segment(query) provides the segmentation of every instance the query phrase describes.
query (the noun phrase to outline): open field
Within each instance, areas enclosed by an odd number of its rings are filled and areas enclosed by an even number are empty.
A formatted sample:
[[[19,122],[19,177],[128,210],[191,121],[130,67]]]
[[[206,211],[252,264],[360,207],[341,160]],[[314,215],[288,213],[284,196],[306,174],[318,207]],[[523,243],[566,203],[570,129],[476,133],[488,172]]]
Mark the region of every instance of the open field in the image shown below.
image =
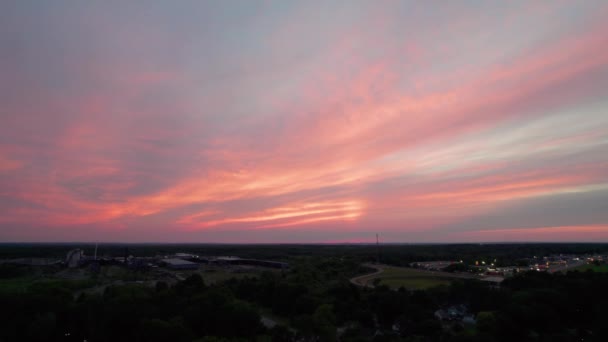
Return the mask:
[[[472,276],[467,275],[442,272],[435,272],[410,268],[395,267],[391,266],[366,264],[366,266],[377,269],[374,273],[353,278],[350,281],[359,286],[367,286],[372,287],[375,282],[379,279],[379,284],[388,286],[394,289],[402,287],[410,289],[426,289],[442,285],[446,285],[455,279],[472,278]]]
[[[18,277],[20,278],[4,279],[0,280],[0,293],[16,293],[23,292],[33,283],[34,279],[31,277]]]
[[[67,280],[51,278],[20,277],[19,277],[18,278],[4,279],[0,280],[0,293],[20,293],[30,291],[37,291],[38,286],[46,286],[44,287],[54,286],[58,288],[63,288],[75,291],[78,290],[94,286],[96,282],[90,279],[80,280]]]
[[[585,264],[574,269],[572,270],[584,272],[590,270],[594,272],[607,273],[608,273],[608,264],[595,265],[593,264]]]
[[[386,274],[382,274],[380,284],[388,286],[392,288],[397,288],[404,287],[410,289],[425,289],[442,285],[448,285],[454,278],[447,278],[423,274],[416,272],[408,272],[401,269],[397,270],[394,269],[390,270],[386,270]]]

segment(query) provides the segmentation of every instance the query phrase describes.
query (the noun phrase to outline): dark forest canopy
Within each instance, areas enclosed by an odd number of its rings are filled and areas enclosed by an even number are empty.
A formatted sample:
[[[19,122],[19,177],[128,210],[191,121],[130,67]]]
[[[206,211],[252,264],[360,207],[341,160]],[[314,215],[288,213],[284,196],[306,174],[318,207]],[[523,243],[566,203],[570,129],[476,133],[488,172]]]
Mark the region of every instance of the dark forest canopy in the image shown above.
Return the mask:
[[[99,279],[39,281],[12,288],[4,286],[17,279],[26,279],[31,267],[3,265],[0,292],[0,321],[6,323],[0,331],[0,341],[231,341],[542,341],[606,341],[608,332],[608,297],[603,295],[608,285],[608,273],[570,271],[566,274],[537,272],[520,273],[504,281],[500,288],[475,280],[454,280],[450,285],[415,291],[402,288],[396,291],[384,286],[361,288],[349,282],[350,277],[370,271],[360,263],[375,256],[375,246],[279,245],[262,246],[190,245],[129,245],[129,251],[138,255],[205,251],[211,255],[236,255],[246,257],[274,257],[291,262],[289,271],[261,271],[257,276],[234,278],[210,285],[205,283],[206,273],[193,273],[185,279],[171,284],[159,280],[152,286],[134,281],[108,284],[97,291],[82,292],[87,288],[99,286]],[[499,245],[382,246],[380,257],[397,262],[427,258],[494,256],[506,258],[527,257],[533,253],[541,255],[556,253],[589,253],[606,251],[606,245],[507,244]],[[439,321],[434,313],[438,310],[463,304],[476,320],[476,325],[464,325]],[[34,247],[30,245],[3,245],[3,255],[15,257]],[[75,246],[44,246],[49,249],[38,256],[48,257]],[[122,251],[124,245],[100,245],[98,249]],[[274,320],[276,325],[264,326],[262,318]]]

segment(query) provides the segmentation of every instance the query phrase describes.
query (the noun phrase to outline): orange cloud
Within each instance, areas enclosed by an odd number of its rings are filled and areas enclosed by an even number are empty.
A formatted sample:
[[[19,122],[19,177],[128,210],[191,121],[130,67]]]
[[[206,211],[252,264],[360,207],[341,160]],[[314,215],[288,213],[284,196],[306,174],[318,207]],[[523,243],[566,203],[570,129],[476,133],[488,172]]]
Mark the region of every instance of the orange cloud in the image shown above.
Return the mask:
[[[303,225],[316,222],[327,221],[335,221],[351,219],[355,219],[359,217],[363,214],[364,206],[363,202],[356,200],[350,200],[346,201],[337,201],[315,202],[293,203],[285,206],[277,207],[254,213],[242,217],[213,220],[194,222],[189,217],[179,221],[184,224],[189,224],[188,229],[202,229],[210,227],[236,223],[242,223],[246,224],[253,223],[265,223],[258,228],[284,227],[298,225]],[[208,215],[203,215],[194,217],[197,219]]]

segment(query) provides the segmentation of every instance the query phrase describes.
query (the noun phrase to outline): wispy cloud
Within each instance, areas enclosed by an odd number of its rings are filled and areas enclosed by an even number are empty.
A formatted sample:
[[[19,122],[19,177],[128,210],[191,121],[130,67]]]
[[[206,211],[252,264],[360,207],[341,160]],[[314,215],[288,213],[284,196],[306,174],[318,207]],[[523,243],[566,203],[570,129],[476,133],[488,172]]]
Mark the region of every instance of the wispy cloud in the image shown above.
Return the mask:
[[[604,240],[605,218],[596,215],[590,223],[579,203],[608,212],[608,207],[594,195],[608,184],[608,44],[607,7],[602,1],[460,5],[434,5],[412,2],[292,3],[279,6],[233,2],[173,4],[154,2],[144,9],[123,3],[120,13],[104,1],[75,5],[60,1],[51,7],[26,4],[0,5],[0,41],[4,42],[0,70],[5,81],[0,83],[0,240],[58,240],[104,236],[110,240],[137,240],[143,230],[156,240],[245,241],[364,241],[370,231],[389,232],[391,240],[445,240],[583,239],[588,233]],[[523,203],[571,214],[561,224],[539,212],[525,212],[526,221],[519,221]]]

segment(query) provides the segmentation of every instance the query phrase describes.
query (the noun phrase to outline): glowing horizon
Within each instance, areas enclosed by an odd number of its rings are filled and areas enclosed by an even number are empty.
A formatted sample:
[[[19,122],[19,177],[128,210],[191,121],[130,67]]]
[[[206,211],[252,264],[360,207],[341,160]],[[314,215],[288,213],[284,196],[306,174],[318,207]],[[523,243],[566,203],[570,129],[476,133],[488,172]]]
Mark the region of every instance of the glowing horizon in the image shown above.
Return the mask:
[[[608,241],[608,44],[607,3],[600,1],[437,3],[378,1],[321,2],[311,1],[200,1],[128,3],[107,1],[34,3],[11,0],[0,5],[0,207],[0,241],[251,242],[296,242],[373,241],[377,232],[388,242]]]

